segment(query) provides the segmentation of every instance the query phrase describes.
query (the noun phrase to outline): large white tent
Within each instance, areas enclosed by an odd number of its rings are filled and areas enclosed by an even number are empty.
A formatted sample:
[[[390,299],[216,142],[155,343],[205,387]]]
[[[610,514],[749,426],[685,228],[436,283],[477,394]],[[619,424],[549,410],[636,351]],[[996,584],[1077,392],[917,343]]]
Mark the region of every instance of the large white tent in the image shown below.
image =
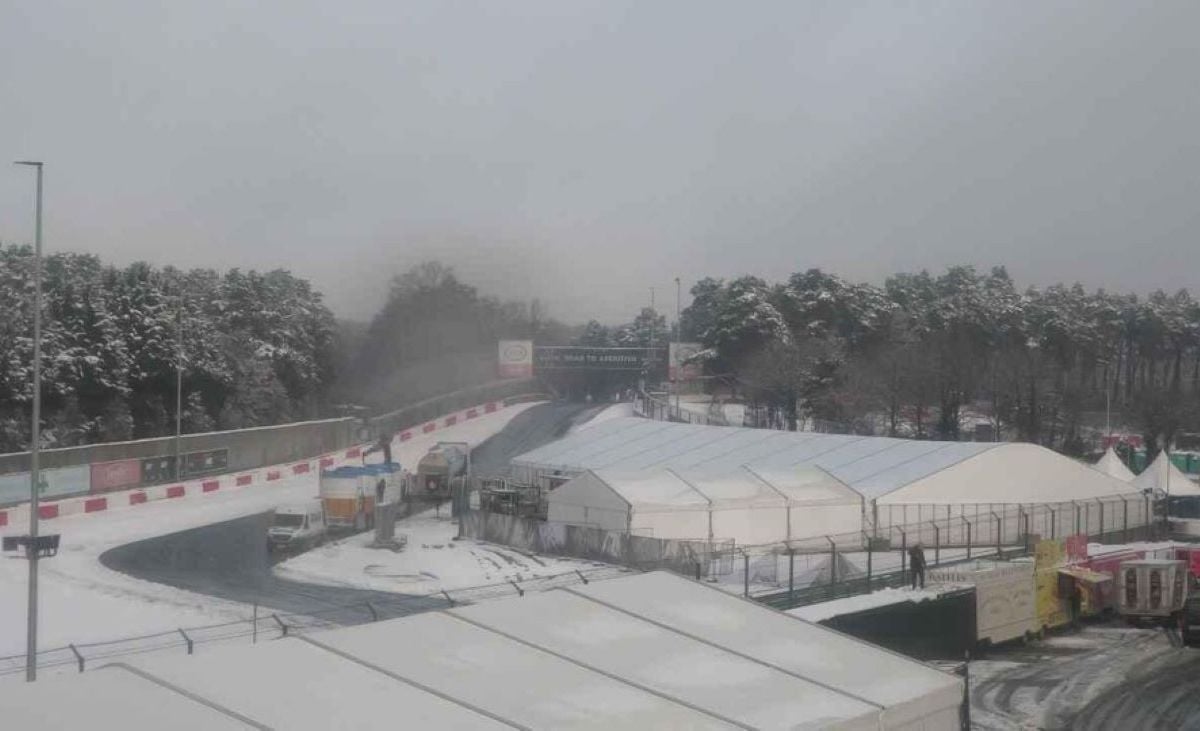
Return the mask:
[[[623,418],[610,420],[518,457],[512,462],[517,475],[533,481],[544,475],[577,476],[572,490],[556,499],[563,486],[549,494],[550,520],[663,537],[696,539],[733,539],[742,544],[761,545],[780,532],[781,503],[763,491],[761,482],[783,494],[783,486],[820,476],[830,499],[819,507],[812,496],[785,497],[790,522],[779,541],[845,534],[889,535],[893,526],[932,531],[915,539],[958,541],[991,533],[996,541],[1017,540],[1028,531],[1048,536],[1085,532],[1092,535],[1145,525],[1151,513],[1137,486],[1034,444],[944,442],[717,427]],[[611,510],[607,521],[598,519],[602,510]],[[730,519],[718,521],[720,506]]]
[[[1097,470],[1111,477],[1127,482],[1134,480],[1135,475],[1126,465],[1117,454],[1111,445],[1093,466]]]
[[[862,496],[820,468],[756,468],[744,467],[729,471],[659,468],[636,471],[607,470],[587,471],[551,492],[547,499],[549,521],[666,539],[732,540],[742,545],[759,545],[776,543],[823,533],[841,533],[861,530],[864,501]]]
[[[1163,450],[1131,483],[1140,490],[1149,489],[1172,497],[1187,497],[1200,496],[1200,487],[1175,466],[1171,461],[1167,452]]]
[[[800,728],[957,730],[963,681],[923,664],[724,592],[671,574],[657,572],[253,645],[209,648],[194,655],[152,655],[62,679],[0,686],[0,718],[26,731],[72,727],[140,729],[185,728],[381,728],[671,729]]]

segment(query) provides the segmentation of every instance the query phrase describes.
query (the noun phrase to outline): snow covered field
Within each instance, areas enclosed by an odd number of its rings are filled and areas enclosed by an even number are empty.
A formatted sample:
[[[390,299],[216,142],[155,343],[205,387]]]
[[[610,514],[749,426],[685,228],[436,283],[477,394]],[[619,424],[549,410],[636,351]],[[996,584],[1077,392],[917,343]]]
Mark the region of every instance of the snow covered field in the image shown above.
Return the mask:
[[[282,578],[311,583],[422,595],[512,581],[518,582],[589,570],[604,565],[580,560],[530,555],[508,547],[465,539],[456,542],[457,526],[444,509],[440,518],[432,510],[397,522],[396,534],[407,536],[407,548],[398,552],[368,548],[374,536],[369,533],[349,537],[295,557],[275,566],[275,574]]]
[[[144,581],[104,568],[97,559],[103,552],[122,544],[267,511],[283,504],[317,496],[318,475],[313,473],[243,487],[95,513],[69,516],[42,523],[41,532],[62,534],[59,555],[39,562],[39,645],[44,648],[125,637],[197,625],[248,618],[250,607]],[[24,652],[28,563],[23,559],[0,553],[0,657]],[[478,444],[505,427],[511,419],[534,404],[521,404],[428,434],[416,435],[393,450],[394,458],[409,468],[438,440],[455,440]],[[26,525],[9,525],[0,534],[26,533]]]

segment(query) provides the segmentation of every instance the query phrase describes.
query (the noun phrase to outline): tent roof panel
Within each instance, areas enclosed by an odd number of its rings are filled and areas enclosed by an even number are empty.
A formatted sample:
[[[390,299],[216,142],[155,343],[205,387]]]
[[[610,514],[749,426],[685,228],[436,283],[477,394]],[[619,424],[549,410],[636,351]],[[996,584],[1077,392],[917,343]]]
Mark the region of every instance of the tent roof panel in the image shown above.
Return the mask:
[[[1167,452],[1163,451],[1156,457],[1146,469],[1133,480],[1131,484],[1139,490],[1148,489],[1158,490],[1171,496],[1200,496],[1200,487],[1177,468],[1171,461]]]
[[[671,471],[662,469],[631,472],[612,470],[597,470],[592,473],[634,508],[658,508],[665,507],[707,509],[710,504],[709,500],[694,487]]]
[[[871,727],[881,708],[844,693],[792,675],[762,663],[707,644],[629,614],[613,610],[582,596],[562,591],[553,591],[521,599],[503,600],[454,609],[449,612],[606,673],[610,673],[731,720],[759,728],[815,727],[857,721]]]
[[[791,503],[802,504],[820,502],[837,502],[858,503],[862,500],[859,493],[826,471],[814,466],[805,466],[782,468],[767,467],[758,465],[750,465],[745,468],[786,496]]]
[[[246,729],[250,726],[223,712],[152,682],[118,666],[108,666],[77,675],[41,678],[35,683],[11,685],[0,691],[0,715],[6,728],[27,730],[112,728],[133,729],[179,729],[201,731],[205,729]]]
[[[995,503],[999,504],[1060,502],[1111,498],[1138,493],[1137,487],[1102,474],[1088,466],[1036,445],[1020,443],[1001,443],[961,462],[955,469],[936,472],[888,493],[878,500],[882,504],[919,503]],[[1047,492],[1052,485],[1053,495]]]
[[[751,507],[784,506],[787,501],[784,495],[744,467],[730,472],[720,472],[700,470],[671,470],[711,501],[712,507],[721,507],[733,504]]]
[[[534,728],[608,729],[642,727],[723,728],[727,725],[691,709],[463,621],[439,611],[323,633],[315,639],[355,657],[486,710],[515,723]],[[538,622],[552,626],[558,619],[535,613]]]
[[[1134,473],[1130,470],[1116,453],[1112,447],[1110,446],[1093,466],[1097,470],[1111,477],[1128,482],[1133,481],[1135,477]]]
[[[618,582],[598,582],[569,590],[743,654],[758,657],[790,672],[842,690],[883,707],[924,699],[940,698],[951,705],[961,700],[961,682],[955,678],[909,658],[897,655],[835,632],[664,572],[633,576]]]
[[[194,657],[175,655],[153,655],[136,660],[136,667],[273,728],[302,728],[315,726],[314,719],[326,718],[330,709],[336,709],[337,721],[343,728],[388,729],[396,727],[396,717],[379,711],[394,704],[404,709],[404,724],[416,728],[458,728],[469,729],[510,728],[503,724],[473,710],[353,662],[300,639],[287,639],[260,645],[227,646],[205,650],[206,663],[197,663]]]

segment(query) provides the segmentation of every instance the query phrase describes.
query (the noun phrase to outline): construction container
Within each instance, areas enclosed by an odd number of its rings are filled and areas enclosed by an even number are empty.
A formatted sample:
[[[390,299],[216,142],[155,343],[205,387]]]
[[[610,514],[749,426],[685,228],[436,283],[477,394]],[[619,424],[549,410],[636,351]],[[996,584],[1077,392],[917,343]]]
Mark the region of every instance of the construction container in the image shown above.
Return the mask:
[[[1183,561],[1164,559],[1143,559],[1124,562],[1120,567],[1116,583],[1117,609],[1120,614],[1130,620],[1164,620],[1175,617],[1183,610],[1188,596],[1187,563]]]
[[[929,573],[929,580],[939,583],[970,584],[975,585],[976,642],[996,644],[1033,635],[1039,629],[1035,591],[1034,565],[1028,562],[1018,563],[990,561],[976,561],[971,563],[936,569]]]
[[[320,476],[319,496],[324,506],[326,521],[330,529],[351,530],[360,530],[371,527],[376,495],[374,484],[377,479],[367,468],[359,466],[343,466],[332,470],[323,471]]]

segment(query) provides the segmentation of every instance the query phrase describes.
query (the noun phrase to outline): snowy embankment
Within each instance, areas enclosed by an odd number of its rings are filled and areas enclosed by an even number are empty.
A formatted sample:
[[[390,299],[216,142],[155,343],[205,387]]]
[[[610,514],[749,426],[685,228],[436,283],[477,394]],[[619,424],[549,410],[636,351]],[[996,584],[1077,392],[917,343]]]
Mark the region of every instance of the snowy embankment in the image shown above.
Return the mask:
[[[603,409],[586,421],[572,427],[568,433],[576,433],[587,429],[600,423],[617,418],[630,417],[635,416],[633,402],[620,402]]]
[[[317,497],[318,475],[313,472],[266,482],[256,481],[249,485],[89,514],[70,515],[42,523],[42,533],[59,533],[62,537],[58,556],[39,561],[39,645],[45,648],[151,633],[183,627],[244,619],[250,615],[247,606],[132,578],[102,566],[97,558],[109,549],[132,542],[271,510],[280,505]],[[24,651],[28,562],[11,554],[0,554],[0,657]],[[443,440],[467,441],[475,446],[504,428],[512,418],[535,404],[520,404],[427,434],[417,434],[394,448],[393,457],[410,470],[431,445]],[[28,526],[14,523],[0,530],[0,535],[24,534]]]
[[[508,547],[469,539],[455,540],[458,524],[448,516],[448,510],[442,510],[440,516],[430,511],[396,522],[396,534],[407,537],[407,547],[399,552],[369,548],[373,534],[360,534],[321,547],[285,561],[274,568],[275,574],[281,578],[302,582],[422,595],[514,581],[519,582],[589,570],[605,565],[587,561],[527,554]]]

